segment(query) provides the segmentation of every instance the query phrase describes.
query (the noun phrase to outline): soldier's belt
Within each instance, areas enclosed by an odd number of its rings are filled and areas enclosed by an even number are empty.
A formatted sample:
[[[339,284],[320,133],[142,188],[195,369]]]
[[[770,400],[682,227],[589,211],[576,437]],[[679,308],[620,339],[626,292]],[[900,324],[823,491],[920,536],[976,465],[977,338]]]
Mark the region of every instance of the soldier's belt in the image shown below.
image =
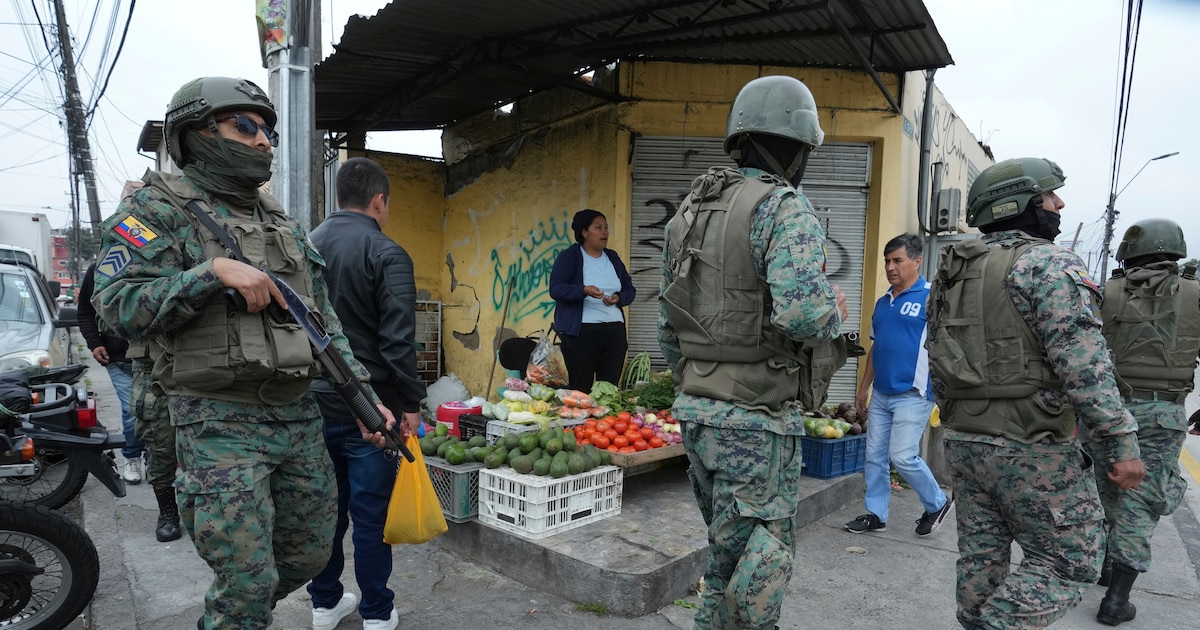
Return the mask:
[[[1132,390],[1129,398],[1133,400],[1170,402],[1179,404],[1183,404],[1186,398],[1186,393],[1171,393],[1146,390]]]

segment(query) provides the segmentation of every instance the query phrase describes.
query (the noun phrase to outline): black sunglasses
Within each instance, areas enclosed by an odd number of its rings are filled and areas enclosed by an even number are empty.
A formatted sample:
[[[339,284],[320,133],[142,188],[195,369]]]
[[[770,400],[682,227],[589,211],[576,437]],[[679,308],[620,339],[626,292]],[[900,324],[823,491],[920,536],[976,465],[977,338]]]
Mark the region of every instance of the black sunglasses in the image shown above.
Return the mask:
[[[279,135],[273,128],[264,124],[260,124],[247,116],[238,114],[235,114],[216,119],[217,123],[233,119],[239,132],[248,137],[255,137],[260,129],[262,131],[272,147],[278,147]]]

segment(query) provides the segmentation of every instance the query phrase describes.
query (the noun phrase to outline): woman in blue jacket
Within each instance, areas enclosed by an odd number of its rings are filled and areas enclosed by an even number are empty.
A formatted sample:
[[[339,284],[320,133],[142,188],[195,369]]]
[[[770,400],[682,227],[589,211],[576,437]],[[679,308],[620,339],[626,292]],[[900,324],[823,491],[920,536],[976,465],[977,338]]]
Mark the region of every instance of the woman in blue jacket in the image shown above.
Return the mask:
[[[569,387],[588,392],[596,379],[619,384],[628,346],[623,308],[634,300],[636,292],[625,266],[616,253],[606,247],[609,233],[607,221],[603,213],[585,208],[574,215],[572,226],[577,243],[559,254],[552,269],[549,288],[551,298],[555,300],[554,328],[562,338],[562,350],[569,376]]]

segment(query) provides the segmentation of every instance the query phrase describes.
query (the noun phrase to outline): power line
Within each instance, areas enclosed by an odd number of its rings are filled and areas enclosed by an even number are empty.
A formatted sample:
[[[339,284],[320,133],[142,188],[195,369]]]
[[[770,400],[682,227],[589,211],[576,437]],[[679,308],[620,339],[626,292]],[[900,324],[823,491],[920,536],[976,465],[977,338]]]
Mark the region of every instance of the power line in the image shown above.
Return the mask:
[[[113,72],[117,66],[129,29],[133,15],[136,0],[131,0],[131,2],[121,37],[112,63],[109,68],[102,85],[86,115],[90,126],[92,117],[101,99],[104,95]]]
[[[1100,280],[1104,280],[1107,273],[1109,250],[1113,235],[1113,228],[1117,214],[1115,204],[1118,193],[1118,185],[1126,133],[1136,60],[1142,10],[1142,0],[1127,0],[1124,23],[1123,40],[1123,55],[1114,132],[1109,198],[1105,218],[1105,229],[1100,260]]]

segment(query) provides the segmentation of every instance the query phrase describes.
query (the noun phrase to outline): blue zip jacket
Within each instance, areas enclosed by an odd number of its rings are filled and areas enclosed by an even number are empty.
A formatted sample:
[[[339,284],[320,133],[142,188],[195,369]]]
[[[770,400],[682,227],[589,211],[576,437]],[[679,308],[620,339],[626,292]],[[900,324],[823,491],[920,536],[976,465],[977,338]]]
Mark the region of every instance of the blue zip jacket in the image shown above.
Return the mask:
[[[581,245],[575,244],[560,253],[555,262],[552,269],[549,286],[550,297],[556,301],[553,326],[559,334],[578,336],[581,329],[584,303],[583,260],[584,253]],[[623,308],[633,302],[636,296],[636,291],[632,283],[632,279],[616,252],[606,248],[604,251],[613,265],[621,284],[617,306]]]

